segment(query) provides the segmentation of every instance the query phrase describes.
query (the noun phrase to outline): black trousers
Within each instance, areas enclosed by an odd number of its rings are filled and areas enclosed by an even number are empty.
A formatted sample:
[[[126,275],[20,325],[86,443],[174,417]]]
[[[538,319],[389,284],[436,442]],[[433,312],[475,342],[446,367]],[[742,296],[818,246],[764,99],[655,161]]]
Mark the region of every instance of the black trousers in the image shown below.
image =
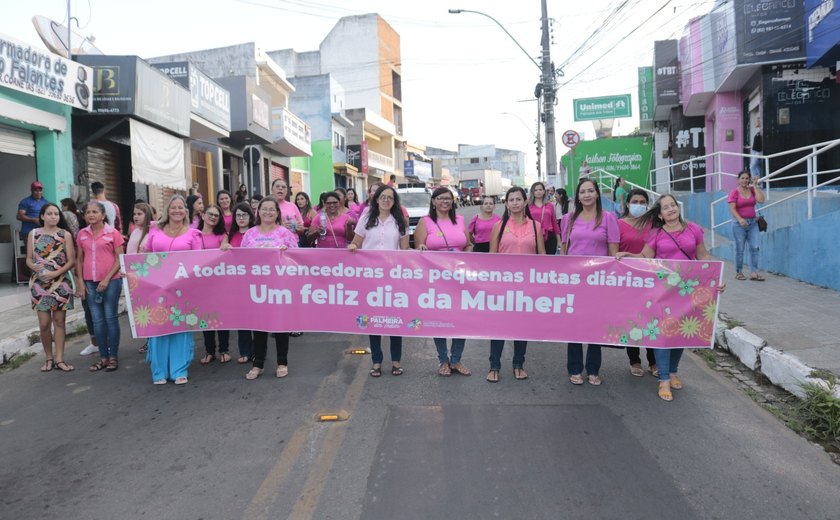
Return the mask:
[[[626,351],[631,365],[637,364],[641,364],[640,353],[640,347],[627,347]],[[656,365],[655,353],[654,349],[646,348],[645,353],[649,366]]]
[[[259,368],[264,368],[264,366],[267,350],[268,332],[258,331],[253,331],[254,343],[254,353],[253,366]],[[288,366],[289,332],[274,333],[276,348],[277,365],[284,365]]]

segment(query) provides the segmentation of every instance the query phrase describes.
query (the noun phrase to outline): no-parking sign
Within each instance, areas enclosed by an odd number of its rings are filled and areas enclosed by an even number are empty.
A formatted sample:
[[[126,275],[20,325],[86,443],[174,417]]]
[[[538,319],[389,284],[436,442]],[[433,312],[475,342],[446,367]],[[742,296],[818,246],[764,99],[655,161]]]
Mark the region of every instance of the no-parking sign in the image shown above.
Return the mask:
[[[563,133],[562,137],[562,141],[564,145],[570,148],[575,148],[580,141],[580,135],[576,131],[572,130],[568,130]]]

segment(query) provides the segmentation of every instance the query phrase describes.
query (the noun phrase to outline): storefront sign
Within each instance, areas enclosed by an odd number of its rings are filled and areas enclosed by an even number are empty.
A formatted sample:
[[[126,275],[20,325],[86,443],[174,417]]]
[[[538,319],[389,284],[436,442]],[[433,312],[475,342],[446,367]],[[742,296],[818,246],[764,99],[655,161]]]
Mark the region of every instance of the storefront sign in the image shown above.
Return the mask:
[[[197,115],[227,131],[231,131],[231,101],[229,92],[189,62],[174,62],[170,63],[157,63],[153,66],[180,84],[189,89],[192,113]]]
[[[722,262],[625,259],[619,262],[610,257],[584,257],[397,251],[358,251],[311,249],[281,251],[274,249],[237,249],[229,251],[212,250],[123,256],[129,316],[133,337],[150,337],[186,331],[216,330],[309,331],[425,337],[447,337],[575,342],[660,348],[710,348],[713,340]]]
[[[639,112],[640,122],[653,121],[654,97],[653,67],[638,67],[638,90]]]
[[[705,116],[687,117],[683,114],[682,107],[672,109],[670,122],[671,140],[671,147],[673,163],[678,163],[706,155],[705,154]],[[694,177],[694,191],[705,191],[705,177],[701,178],[706,172],[706,159],[699,160],[673,166],[673,180],[688,179],[684,182],[675,183],[673,189],[680,191],[688,191],[691,187],[690,177]]]
[[[27,44],[0,34],[0,86],[88,111],[92,110],[93,73],[92,69],[41,48]]]
[[[809,68],[816,65],[825,66],[835,65],[840,59],[840,2],[836,0],[805,0],[806,48],[806,64]]]
[[[242,75],[213,79],[219,85],[230,93],[230,116],[231,120],[230,131],[230,138],[234,141],[249,145],[258,144],[267,144],[272,142],[272,135],[270,121],[270,95],[258,85],[252,77]]]
[[[665,109],[664,111],[657,110],[656,116],[657,120],[667,119],[668,109],[679,103],[679,85],[680,73],[678,57],[678,42],[674,40],[664,40],[654,42],[654,67],[656,106]]]
[[[805,55],[805,33],[803,0],[735,0],[735,19],[737,31],[737,60],[739,64],[761,63],[803,59]]]
[[[573,99],[574,121],[583,121],[631,117],[631,97],[629,93],[621,95],[578,99]]]
[[[628,181],[641,186],[648,187],[652,147],[652,139],[647,137],[616,137],[581,141],[574,150],[574,164],[570,167],[571,153],[567,153],[563,158],[563,163],[567,169],[573,172],[579,172],[584,160],[591,171],[602,169],[614,175],[620,176]],[[573,186],[577,179],[573,178],[569,180]]]

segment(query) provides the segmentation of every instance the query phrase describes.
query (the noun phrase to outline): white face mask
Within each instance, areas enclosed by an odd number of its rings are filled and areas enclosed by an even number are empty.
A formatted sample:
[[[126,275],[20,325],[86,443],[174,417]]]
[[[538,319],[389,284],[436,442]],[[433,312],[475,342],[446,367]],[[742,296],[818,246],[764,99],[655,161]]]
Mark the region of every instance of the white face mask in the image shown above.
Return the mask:
[[[631,216],[637,218],[643,215],[647,210],[647,206],[643,204],[629,204],[628,209]]]

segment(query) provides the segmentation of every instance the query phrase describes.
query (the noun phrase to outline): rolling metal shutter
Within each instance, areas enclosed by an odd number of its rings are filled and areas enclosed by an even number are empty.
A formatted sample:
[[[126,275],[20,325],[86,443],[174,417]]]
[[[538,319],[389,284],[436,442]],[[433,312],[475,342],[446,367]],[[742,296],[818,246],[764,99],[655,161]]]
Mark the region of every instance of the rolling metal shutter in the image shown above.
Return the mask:
[[[0,152],[17,155],[28,156],[35,156],[35,143],[33,133],[28,131],[0,125]]]

